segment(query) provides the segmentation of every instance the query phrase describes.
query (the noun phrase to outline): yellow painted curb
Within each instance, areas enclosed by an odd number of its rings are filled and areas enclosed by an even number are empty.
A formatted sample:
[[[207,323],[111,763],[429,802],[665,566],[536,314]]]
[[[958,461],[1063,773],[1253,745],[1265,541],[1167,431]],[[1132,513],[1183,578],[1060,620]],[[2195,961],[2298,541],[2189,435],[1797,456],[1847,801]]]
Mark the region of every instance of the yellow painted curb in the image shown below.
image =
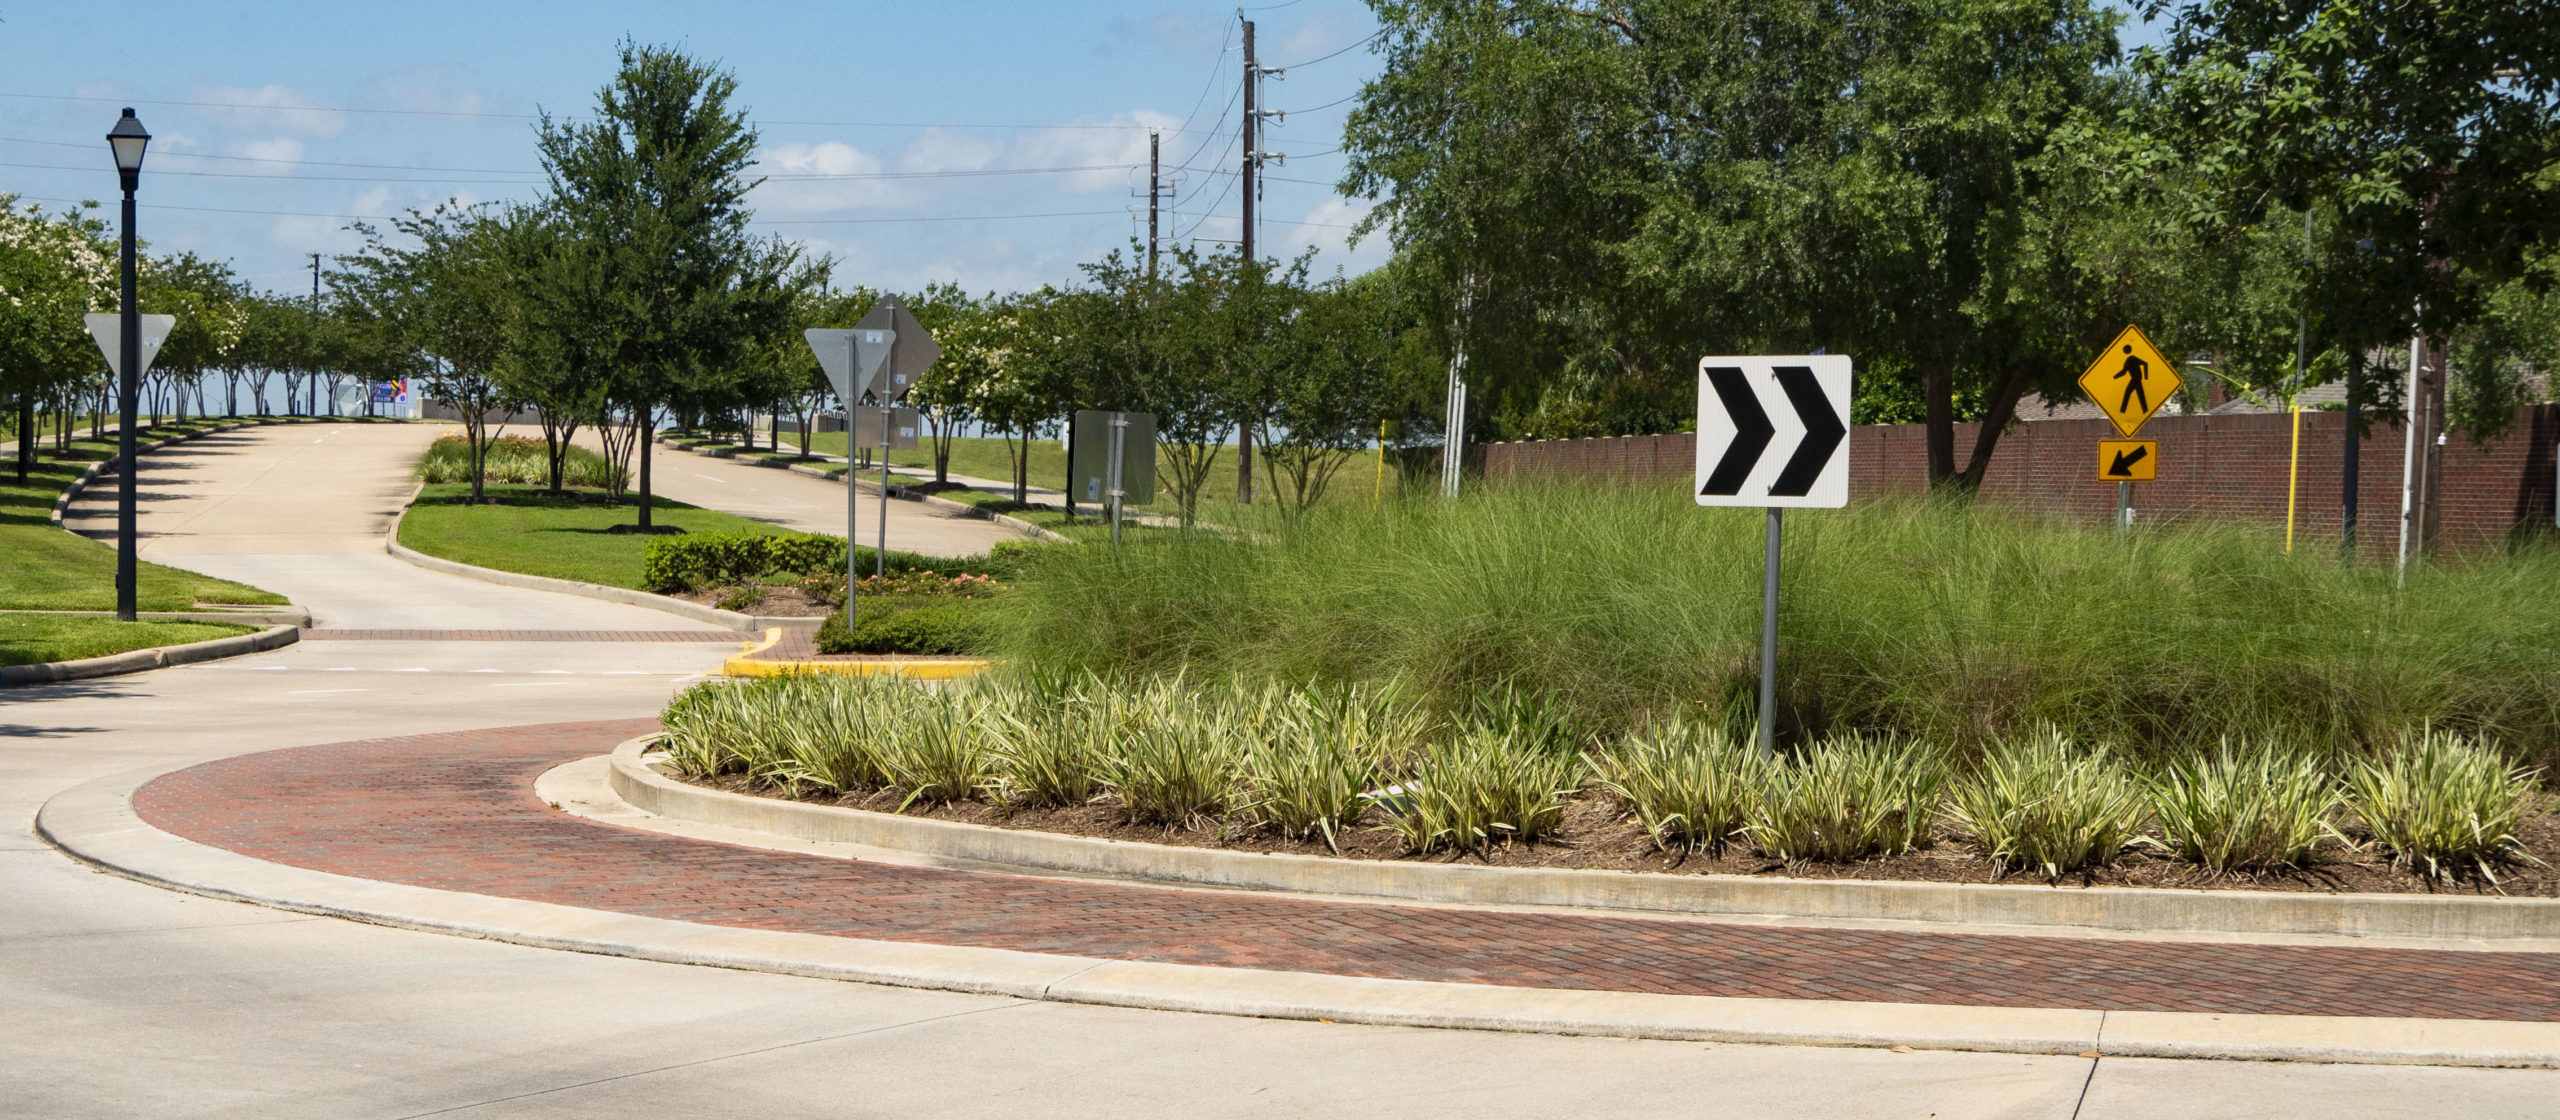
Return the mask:
[[[775,677],[806,674],[896,676],[916,680],[950,680],[973,676],[993,667],[994,661],[983,659],[947,660],[809,661],[805,660],[767,660],[755,656],[781,642],[783,628],[767,628],[762,641],[742,643],[742,653],[726,660],[721,671],[729,677]]]

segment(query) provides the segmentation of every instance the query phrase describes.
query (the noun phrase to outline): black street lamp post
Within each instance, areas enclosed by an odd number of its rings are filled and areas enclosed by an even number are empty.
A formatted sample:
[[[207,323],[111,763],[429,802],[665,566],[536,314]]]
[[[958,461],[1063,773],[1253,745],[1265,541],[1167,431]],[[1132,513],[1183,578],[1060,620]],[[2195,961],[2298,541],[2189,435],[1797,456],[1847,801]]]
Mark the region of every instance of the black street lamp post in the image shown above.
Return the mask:
[[[117,617],[125,622],[137,620],[137,492],[138,460],[136,432],[142,344],[136,285],[135,191],[149,136],[129,107],[107,135],[120,178],[122,191],[122,224],[118,371],[120,404],[117,592]]]

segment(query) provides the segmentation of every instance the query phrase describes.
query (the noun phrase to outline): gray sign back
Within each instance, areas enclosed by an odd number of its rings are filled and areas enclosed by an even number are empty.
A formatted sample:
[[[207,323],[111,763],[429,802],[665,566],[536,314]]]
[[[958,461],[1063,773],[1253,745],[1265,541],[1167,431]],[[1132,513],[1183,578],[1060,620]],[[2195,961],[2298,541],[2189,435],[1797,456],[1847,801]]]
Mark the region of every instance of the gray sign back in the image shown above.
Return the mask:
[[[856,329],[896,331],[895,349],[891,360],[871,381],[868,387],[875,400],[892,401],[902,399],[920,377],[942,354],[939,345],[916,320],[896,295],[883,297],[856,325]]]

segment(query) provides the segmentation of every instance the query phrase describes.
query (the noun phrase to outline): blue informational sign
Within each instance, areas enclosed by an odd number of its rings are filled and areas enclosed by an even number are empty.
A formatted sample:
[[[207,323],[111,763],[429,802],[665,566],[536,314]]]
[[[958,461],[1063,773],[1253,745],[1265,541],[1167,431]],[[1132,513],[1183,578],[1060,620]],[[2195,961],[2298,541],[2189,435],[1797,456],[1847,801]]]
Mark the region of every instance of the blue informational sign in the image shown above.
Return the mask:
[[[376,404],[404,404],[408,402],[408,393],[405,380],[375,381],[370,383],[372,388],[372,401]]]

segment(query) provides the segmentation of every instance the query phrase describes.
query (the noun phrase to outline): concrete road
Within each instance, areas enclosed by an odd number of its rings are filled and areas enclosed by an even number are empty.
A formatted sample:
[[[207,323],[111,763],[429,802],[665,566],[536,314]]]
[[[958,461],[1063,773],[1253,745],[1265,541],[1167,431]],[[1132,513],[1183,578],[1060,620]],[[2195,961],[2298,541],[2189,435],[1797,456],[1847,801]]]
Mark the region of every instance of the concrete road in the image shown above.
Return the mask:
[[[655,492],[675,500],[732,513],[801,532],[845,534],[848,519],[846,488],[838,483],[790,471],[751,466],[735,461],[657,447],[653,450],[652,479]],[[967,556],[985,553],[994,543],[1027,538],[990,520],[965,517],[919,502],[892,500],[886,503],[888,548],[939,556]],[[858,543],[872,546],[880,541],[883,506],[877,495],[864,495],[858,503]]]
[[[37,1117],[794,1116],[1173,1117],[1337,1114],[1348,1108],[1420,1116],[2061,1117],[2520,1117],[2560,1115],[2560,1074],[1752,1047],[1335,1026],[1032,1003],[601,958],[384,929],[178,895],[87,871],[32,836],[32,813],[51,794],[97,775],[275,747],[381,735],[646,713],[722,651],[688,644],[314,642],[251,658],[78,684],[0,692],[0,1115]],[[263,434],[202,456],[154,509],[154,556],[218,565],[361,626],[389,619],[479,619],[503,609],[514,628],[590,627],[598,603],[359,569],[410,449],[404,429],[298,430],[303,443]],[[641,611],[655,629],[684,624]]]

